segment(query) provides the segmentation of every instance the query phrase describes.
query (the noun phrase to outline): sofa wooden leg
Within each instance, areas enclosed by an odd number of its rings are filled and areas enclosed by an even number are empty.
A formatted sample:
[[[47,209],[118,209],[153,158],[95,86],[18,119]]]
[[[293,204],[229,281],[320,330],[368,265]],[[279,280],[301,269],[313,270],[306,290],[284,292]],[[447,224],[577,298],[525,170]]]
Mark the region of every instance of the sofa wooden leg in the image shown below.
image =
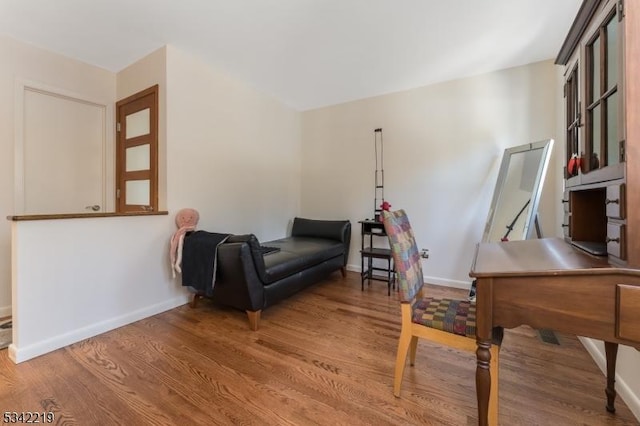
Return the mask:
[[[250,328],[254,331],[258,331],[259,325],[261,310],[255,311],[249,311],[247,310],[246,312],[248,316]]]
[[[190,304],[191,309],[192,308],[196,308],[197,306],[198,300],[203,297],[202,295],[195,293],[197,294],[194,294]]]
[[[342,266],[344,267],[341,267],[341,273],[343,278],[346,278],[346,267]]]

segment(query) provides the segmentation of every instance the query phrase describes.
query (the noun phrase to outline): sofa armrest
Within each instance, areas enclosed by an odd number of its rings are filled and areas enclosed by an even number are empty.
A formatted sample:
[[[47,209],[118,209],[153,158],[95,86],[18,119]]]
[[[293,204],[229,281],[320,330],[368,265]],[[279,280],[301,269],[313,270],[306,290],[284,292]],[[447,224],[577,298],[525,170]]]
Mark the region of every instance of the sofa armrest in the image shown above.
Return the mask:
[[[248,244],[255,268],[257,274],[262,283],[266,282],[266,269],[264,260],[263,253],[260,242],[254,234],[244,234],[242,235],[234,235],[228,238],[227,242],[244,242]]]
[[[307,237],[311,237],[331,239],[346,243],[350,242],[351,224],[349,220],[334,221],[332,220],[322,220],[308,219],[296,217],[294,220],[292,228],[292,236]]]
[[[220,245],[218,249],[217,269],[218,273],[215,285],[211,296],[213,300],[242,310],[256,311],[264,308],[264,287],[257,274],[250,247],[248,242],[227,242]]]
[[[336,240],[341,242],[345,245],[344,256],[344,266],[346,267],[349,253],[351,237],[351,224],[349,220],[318,220],[295,217],[292,228],[292,236],[309,237],[323,238]]]

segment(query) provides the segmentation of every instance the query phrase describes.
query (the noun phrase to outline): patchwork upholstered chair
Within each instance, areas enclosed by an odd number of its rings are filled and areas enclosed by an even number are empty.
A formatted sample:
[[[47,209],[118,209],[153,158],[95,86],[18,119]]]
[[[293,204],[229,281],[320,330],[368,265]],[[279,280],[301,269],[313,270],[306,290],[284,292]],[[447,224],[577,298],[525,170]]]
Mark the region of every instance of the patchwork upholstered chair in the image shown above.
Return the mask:
[[[423,274],[420,256],[412,228],[404,209],[392,212],[383,211],[384,228],[388,236],[396,271],[400,294],[402,323],[395,368],[394,387],[394,396],[399,397],[408,351],[410,356],[410,365],[414,366],[418,338],[422,338],[460,350],[475,353],[476,349],[475,328],[475,303],[465,299],[436,298],[423,296]],[[499,341],[495,340],[491,348],[491,391],[489,405],[489,424],[497,424],[498,410],[498,379]]]

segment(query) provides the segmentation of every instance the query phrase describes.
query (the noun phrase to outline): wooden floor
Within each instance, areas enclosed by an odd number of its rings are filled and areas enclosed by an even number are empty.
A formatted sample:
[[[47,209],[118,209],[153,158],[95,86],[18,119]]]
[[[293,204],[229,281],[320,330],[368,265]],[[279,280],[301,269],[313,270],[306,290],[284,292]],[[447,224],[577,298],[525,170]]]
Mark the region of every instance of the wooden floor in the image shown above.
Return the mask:
[[[345,280],[338,274],[263,312],[260,331],[250,332],[245,313],[215,306],[204,299],[195,310],[184,306],[17,365],[8,359],[6,350],[0,352],[0,411],[55,411],[56,423],[90,425],[120,424],[365,425],[477,425],[475,390],[475,357],[420,341],[415,367],[406,369],[401,398],[392,395],[393,369],[400,322],[398,294],[387,295],[385,283],[375,282],[362,293],[358,274],[350,272]],[[500,380],[500,424],[507,425],[635,425],[639,423],[618,397],[616,415],[605,412],[605,378],[575,336],[558,335],[560,346],[542,342],[531,328],[507,329],[501,353]],[[430,294],[462,295],[458,290],[429,286]]]

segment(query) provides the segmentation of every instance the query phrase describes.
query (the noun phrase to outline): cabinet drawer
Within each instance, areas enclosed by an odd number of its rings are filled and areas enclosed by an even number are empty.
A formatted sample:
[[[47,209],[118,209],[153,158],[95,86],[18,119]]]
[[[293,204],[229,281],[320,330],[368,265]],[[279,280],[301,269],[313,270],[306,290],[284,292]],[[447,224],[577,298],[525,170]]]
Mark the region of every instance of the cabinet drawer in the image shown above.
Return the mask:
[[[640,317],[638,313],[640,310],[640,286],[635,286],[619,284],[616,290],[616,337],[623,339],[640,342]]]
[[[626,255],[625,228],[625,224],[609,223],[607,225],[607,238],[606,236],[607,253],[620,259],[626,259]]]
[[[626,185],[622,184],[607,186],[606,191],[606,215],[610,218],[614,218],[623,219],[625,216],[625,186]]]

